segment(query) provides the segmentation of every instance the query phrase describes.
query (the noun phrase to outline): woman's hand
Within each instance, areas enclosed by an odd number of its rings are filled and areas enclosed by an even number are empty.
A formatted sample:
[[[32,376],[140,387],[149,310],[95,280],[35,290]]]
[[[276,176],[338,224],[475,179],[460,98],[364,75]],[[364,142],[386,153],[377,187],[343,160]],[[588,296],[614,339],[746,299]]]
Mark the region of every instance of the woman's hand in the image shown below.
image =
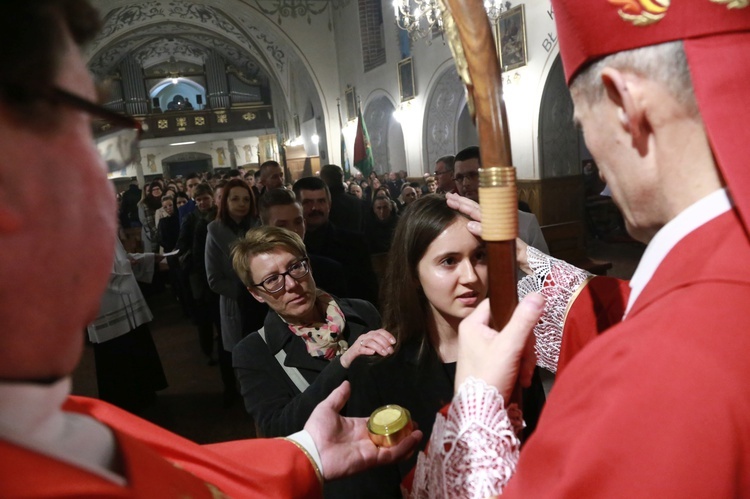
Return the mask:
[[[384,357],[391,355],[394,351],[393,346],[397,342],[393,335],[384,329],[377,329],[369,332],[360,336],[356,340],[341,357],[341,364],[344,368],[348,368],[354,360],[361,355],[380,355]]]

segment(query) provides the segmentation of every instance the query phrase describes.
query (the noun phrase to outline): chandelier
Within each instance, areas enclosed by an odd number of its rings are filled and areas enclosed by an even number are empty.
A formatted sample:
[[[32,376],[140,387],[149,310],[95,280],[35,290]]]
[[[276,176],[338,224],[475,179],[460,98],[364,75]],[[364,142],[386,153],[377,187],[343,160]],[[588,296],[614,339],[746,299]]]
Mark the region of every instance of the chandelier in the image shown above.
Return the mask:
[[[393,0],[394,13],[397,26],[408,33],[412,40],[417,40],[433,35],[438,35],[442,33],[443,29],[442,15],[439,4],[439,0]],[[484,7],[491,22],[496,24],[500,16],[512,6],[509,0],[484,0]]]
[[[394,12],[397,26],[401,29],[407,31],[412,40],[416,40],[424,38],[431,34],[438,34],[442,32],[442,16],[441,11],[438,5],[438,0],[393,0]]]

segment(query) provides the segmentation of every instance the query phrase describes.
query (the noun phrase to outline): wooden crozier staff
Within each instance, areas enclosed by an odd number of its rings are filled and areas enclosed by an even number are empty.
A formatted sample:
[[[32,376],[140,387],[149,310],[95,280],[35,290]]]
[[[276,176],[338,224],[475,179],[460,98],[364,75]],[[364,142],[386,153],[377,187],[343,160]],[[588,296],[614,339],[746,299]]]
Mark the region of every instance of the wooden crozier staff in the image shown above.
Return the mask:
[[[500,330],[508,322],[518,302],[516,287],[516,239],[518,232],[517,197],[515,177],[515,168],[511,166],[510,140],[507,128],[507,120],[502,95],[502,77],[490,23],[481,0],[440,0],[444,27],[460,75],[466,86],[470,111],[477,127],[480,145],[481,162],[479,195],[482,219],[482,237],[486,242],[488,257],[489,295],[493,329]],[[521,404],[520,390],[518,385],[510,401]]]

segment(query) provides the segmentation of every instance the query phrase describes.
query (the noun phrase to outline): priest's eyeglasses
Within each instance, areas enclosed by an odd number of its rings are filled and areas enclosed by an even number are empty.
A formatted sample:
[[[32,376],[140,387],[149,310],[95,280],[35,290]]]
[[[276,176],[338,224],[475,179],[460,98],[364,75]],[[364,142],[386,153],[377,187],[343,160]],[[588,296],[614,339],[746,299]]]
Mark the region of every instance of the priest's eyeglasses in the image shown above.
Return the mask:
[[[291,264],[288,268],[286,272],[271,275],[259,283],[253,283],[253,286],[258,287],[263,287],[269,294],[277,293],[285,287],[285,278],[287,275],[298,281],[306,276],[307,276],[310,270],[308,258],[303,258]]]
[[[100,128],[105,132],[97,139],[97,147],[109,171],[113,172],[121,169],[132,163],[137,154],[138,148],[138,139],[141,133],[146,127],[132,117],[114,112],[102,106],[57,87],[51,90],[45,99],[54,104],[59,104],[74,108],[87,113],[96,118],[103,120],[105,124]]]

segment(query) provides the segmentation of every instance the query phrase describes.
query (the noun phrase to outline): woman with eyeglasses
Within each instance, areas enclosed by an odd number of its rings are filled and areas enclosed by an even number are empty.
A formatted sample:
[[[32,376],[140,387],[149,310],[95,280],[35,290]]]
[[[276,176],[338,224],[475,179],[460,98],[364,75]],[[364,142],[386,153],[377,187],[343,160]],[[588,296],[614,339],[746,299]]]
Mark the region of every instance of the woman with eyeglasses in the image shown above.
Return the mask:
[[[380,327],[380,315],[371,303],[357,299],[339,299],[318,288],[310,272],[310,264],[303,241],[298,234],[279,227],[264,226],[251,229],[233,248],[233,267],[254,298],[270,307],[262,329],[249,335],[238,344],[233,353],[233,363],[239,379],[246,408],[254,420],[261,435],[267,437],[288,435],[301,430],[313,408],[345,380],[352,361],[359,356],[389,356],[393,351],[394,337]]]

